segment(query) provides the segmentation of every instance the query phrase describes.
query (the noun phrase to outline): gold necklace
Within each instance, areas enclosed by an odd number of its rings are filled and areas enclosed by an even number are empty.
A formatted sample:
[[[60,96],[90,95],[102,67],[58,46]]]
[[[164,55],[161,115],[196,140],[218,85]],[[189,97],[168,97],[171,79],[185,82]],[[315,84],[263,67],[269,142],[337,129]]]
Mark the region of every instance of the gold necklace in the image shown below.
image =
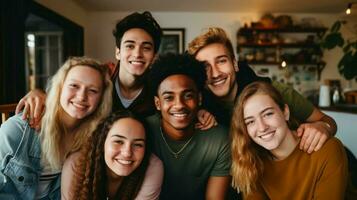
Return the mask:
[[[187,146],[191,141],[193,137],[193,134],[191,137],[182,147],[181,149],[176,152],[173,151],[167,142],[163,134],[163,132],[161,127],[160,125],[160,129],[161,135],[165,144],[170,152],[171,153],[173,154],[176,159],[177,159],[179,155]]]

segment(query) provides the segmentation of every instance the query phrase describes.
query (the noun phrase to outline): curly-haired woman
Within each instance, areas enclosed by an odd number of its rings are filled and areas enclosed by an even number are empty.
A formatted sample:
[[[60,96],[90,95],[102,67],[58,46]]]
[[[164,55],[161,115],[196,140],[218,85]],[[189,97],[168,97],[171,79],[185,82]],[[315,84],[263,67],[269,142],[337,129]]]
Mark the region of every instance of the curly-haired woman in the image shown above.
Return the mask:
[[[99,125],[87,142],[80,151],[71,155],[66,161],[63,168],[61,189],[62,199],[91,199],[95,200],[110,199],[119,199],[123,200],[140,199],[157,199],[160,193],[163,176],[163,166],[161,162],[157,157],[153,155],[149,149],[144,124],[128,111],[121,111],[111,115]]]

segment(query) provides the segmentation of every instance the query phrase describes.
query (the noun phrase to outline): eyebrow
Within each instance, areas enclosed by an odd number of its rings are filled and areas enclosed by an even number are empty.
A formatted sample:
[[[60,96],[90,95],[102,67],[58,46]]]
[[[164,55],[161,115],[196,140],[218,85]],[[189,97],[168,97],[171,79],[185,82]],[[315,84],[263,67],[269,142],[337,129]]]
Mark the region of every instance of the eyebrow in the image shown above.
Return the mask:
[[[229,56],[225,54],[223,55],[218,56],[214,59],[226,58],[229,58]]]
[[[145,45],[146,44],[153,46],[153,43],[149,41],[145,41],[141,43]],[[126,44],[124,43],[136,43],[136,41],[132,40],[126,40],[122,43]]]
[[[268,110],[273,109],[273,107],[268,107],[264,109],[258,114],[260,114],[266,112]],[[251,116],[247,116],[249,117],[245,117],[244,120],[250,119],[254,117]]]
[[[72,78],[68,79],[70,82],[71,83],[77,83],[86,84],[81,81],[82,80],[77,79]],[[95,88],[99,90],[102,88],[99,86],[97,86],[93,84],[90,84],[87,86]]]
[[[198,93],[200,92],[198,92],[193,89],[186,89],[181,92],[179,93],[185,93],[190,92],[199,94]],[[170,94],[174,94],[174,92],[170,91],[165,91],[161,93],[161,95]]]
[[[115,134],[110,137],[118,137],[122,139],[129,139],[127,137],[117,134]],[[143,138],[137,138],[132,141],[144,141],[145,143],[145,139]]]

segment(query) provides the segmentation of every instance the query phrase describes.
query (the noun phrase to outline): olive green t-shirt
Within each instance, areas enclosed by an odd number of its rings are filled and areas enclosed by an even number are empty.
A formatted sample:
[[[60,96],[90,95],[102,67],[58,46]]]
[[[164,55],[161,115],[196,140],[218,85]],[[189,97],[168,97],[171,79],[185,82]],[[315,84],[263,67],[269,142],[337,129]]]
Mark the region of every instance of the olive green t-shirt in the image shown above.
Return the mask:
[[[204,199],[207,182],[210,176],[230,176],[231,156],[228,138],[228,130],[221,126],[217,126],[205,131],[196,130],[191,140],[182,151],[178,154],[177,159],[167,146],[163,138],[163,135],[172,151],[177,152],[189,141],[174,141],[163,134],[162,136],[160,127],[161,119],[159,115],[154,115],[147,118],[149,129],[149,133],[148,134],[152,143],[154,152],[162,161],[164,165],[164,179],[160,196],[160,199]]]

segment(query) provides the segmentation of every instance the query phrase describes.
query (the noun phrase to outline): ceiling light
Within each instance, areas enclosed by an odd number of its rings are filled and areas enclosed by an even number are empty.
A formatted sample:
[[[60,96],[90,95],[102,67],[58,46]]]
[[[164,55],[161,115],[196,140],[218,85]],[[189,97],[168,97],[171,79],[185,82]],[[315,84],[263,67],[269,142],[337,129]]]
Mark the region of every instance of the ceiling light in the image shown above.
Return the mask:
[[[348,3],[347,10],[346,8],[346,13],[347,15],[351,14],[351,11],[352,5],[357,3],[357,2],[352,2],[354,3]]]

